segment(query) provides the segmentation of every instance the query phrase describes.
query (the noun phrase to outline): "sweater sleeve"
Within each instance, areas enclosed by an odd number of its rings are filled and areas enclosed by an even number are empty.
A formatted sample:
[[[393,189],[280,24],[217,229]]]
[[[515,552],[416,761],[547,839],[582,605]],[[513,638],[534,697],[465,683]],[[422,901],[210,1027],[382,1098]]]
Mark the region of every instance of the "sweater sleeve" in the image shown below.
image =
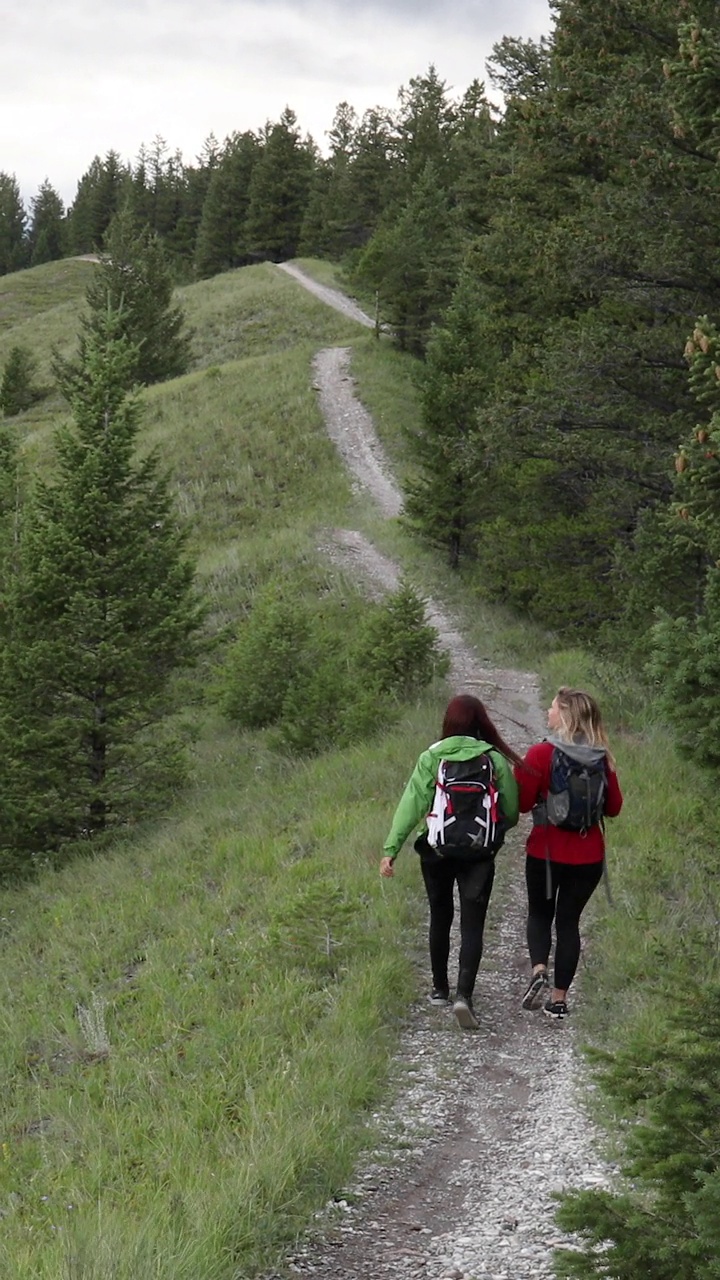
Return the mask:
[[[397,806],[384,847],[384,855],[392,858],[396,857],[408,837],[430,810],[434,793],[436,775],[432,757],[429,752],[423,752],[419,759]]]
[[[519,797],[518,786],[509,763],[503,754],[492,750],[491,755],[495,768],[500,799],[500,806],[506,828],[509,829],[517,825],[519,817]]]
[[[515,767],[514,773],[519,789],[519,808],[521,813],[528,813],[547,791],[549,783],[549,766],[553,748],[548,743],[537,743],[529,749],[521,765]]]
[[[605,816],[612,818],[618,815],[622,809],[623,799],[616,772],[608,768],[607,773],[608,785],[605,806]]]

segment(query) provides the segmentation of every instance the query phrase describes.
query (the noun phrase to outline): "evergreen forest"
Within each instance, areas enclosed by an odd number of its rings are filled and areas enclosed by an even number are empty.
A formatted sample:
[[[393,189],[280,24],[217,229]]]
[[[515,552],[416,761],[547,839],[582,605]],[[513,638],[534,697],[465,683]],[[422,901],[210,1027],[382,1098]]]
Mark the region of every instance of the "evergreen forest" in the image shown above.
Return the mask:
[[[366,796],[405,777],[408,735],[427,736],[436,722],[446,668],[411,582],[378,604],[317,560],[317,528],[340,523],[355,500],[319,424],[307,371],[321,342],[352,345],[354,374],[402,478],[405,508],[394,533],[419,573],[456,604],[494,658],[536,664],[545,683],[588,683],[607,706],[636,811],[617,824],[624,924],[608,905],[592,963],[600,994],[588,1000],[590,1051],[620,1153],[621,1189],[566,1195],[558,1219],[581,1243],[557,1256],[559,1276],[616,1280],[716,1279],[720,1185],[718,887],[720,704],[720,24],[716,0],[553,0],[550,36],[500,40],[480,77],[458,96],[432,65],[398,89],[397,103],[363,113],[339,103],[322,152],[290,108],[258,129],[209,138],[193,164],[158,136],[130,163],[112,149],[92,160],[67,208],[48,179],[25,209],[15,176],[0,170],[0,642],[1,942],[7,945],[7,1016],[25,1019],[3,1048],[10,1121],[0,1148],[0,1215],[9,1223],[4,1273],[51,1280],[63,1254],[53,1237],[61,1204],[85,1206],[68,1228],[75,1275],[220,1280],[266,1267],[347,1174],[362,1144],[357,1118],[379,1096],[396,1019],[413,987],[407,940],[418,927],[418,902],[389,907],[367,876]],[[297,259],[353,294],[376,319],[374,335],[305,298],[272,265]],[[246,814],[258,782],[288,809],[277,832]],[[90,905],[116,896],[120,884],[128,904],[85,933]],[[179,1150],[187,1179],[165,1203],[154,1199]],[[279,1018],[255,1024],[257,990],[271,990]],[[120,1020],[131,1028],[132,1054],[112,1048]],[[228,1008],[239,1015],[247,1056],[227,1029]],[[94,1216],[101,1185],[113,1202],[104,1227]],[[192,1099],[192,1121],[182,1130],[178,1099]],[[213,992],[199,1014],[192,984]],[[381,841],[389,799],[370,830]],[[157,923],[155,892],[167,902],[167,921]],[[39,1270],[31,1232],[48,1246]],[[151,1080],[152,1134],[142,1089]],[[90,1149],[102,1152],[76,1185]],[[207,1057],[216,1075],[198,1089]]]

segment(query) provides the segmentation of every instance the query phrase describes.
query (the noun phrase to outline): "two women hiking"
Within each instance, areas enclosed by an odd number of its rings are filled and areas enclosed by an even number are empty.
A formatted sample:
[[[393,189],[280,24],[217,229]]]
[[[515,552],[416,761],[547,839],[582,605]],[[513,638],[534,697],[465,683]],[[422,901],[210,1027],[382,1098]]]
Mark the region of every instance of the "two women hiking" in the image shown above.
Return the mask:
[[[473,1006],[473,991],[482,954],[485,920],[494,878],[495,858],[508,830],[517,824],[519,812],[533,812],[533,826],[526,843],[527,937],[532,973],[521,1007],[542,1010],[555,1021],[567,1017],[567,992],[575,975],[580,953],[579,917],[601,879],[604,863],[603,818],[619,814],[623,800],[599,709],[593,697],[581,691],[561,687],[548,710],[548,736],[521,758],[502,738],[480,700],[466,693],[449,700],[439,740],[421,754],[396,810],[380,864],[380,875],[392,877],[396,857],[411,832],[426,819],[415,843],[430,907],[429,946],[432,977],[431,1004],[450,1004],[448,965],[456,883],[460,905],[460,947],[453,1013],[463,1029],[476,1029],[479,1025]],[[548,972],[554,922],[556,937],[553,987]]]

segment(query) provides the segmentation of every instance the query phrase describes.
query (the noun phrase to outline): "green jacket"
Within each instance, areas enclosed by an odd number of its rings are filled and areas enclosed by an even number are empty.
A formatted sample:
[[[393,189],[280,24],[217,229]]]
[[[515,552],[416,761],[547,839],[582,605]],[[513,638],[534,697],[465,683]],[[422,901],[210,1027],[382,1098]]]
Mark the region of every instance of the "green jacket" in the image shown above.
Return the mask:
[[[411,832],[420,826],[431,809],[439,765],[442,759],[465,760],[487,751],[495,768],[500,800],[500,807],[506,828],[517,825],[519,814],[518,787],[508,760],[499,751],[483,741],[462,735],[447,738],[433,744],[421,754],[399,802],[384,847],[384,856],[395,858]]]

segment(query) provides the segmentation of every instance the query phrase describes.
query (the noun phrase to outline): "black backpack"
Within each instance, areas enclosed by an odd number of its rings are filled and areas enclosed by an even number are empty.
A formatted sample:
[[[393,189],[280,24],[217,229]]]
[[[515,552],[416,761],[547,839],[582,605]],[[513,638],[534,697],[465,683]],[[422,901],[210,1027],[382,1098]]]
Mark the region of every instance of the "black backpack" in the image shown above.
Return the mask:
[[[559,747],[554,747],[551,764],[549,793],[544,804],[548,822],[560,829],[579,832],[587,831],[591,826],[601,823],[604,815],[607,786],[607,774],[604,756],[590,764],[582,764],[565,753]]]
[[[502,843],[504,832],[499,806],[499,793],[493,763],[488,753],[460,761],[442,760],[438,769],[433,806],[427,817],[426,841],[439,856],[452,856],[475,860],[491,857],[495,854]]]

